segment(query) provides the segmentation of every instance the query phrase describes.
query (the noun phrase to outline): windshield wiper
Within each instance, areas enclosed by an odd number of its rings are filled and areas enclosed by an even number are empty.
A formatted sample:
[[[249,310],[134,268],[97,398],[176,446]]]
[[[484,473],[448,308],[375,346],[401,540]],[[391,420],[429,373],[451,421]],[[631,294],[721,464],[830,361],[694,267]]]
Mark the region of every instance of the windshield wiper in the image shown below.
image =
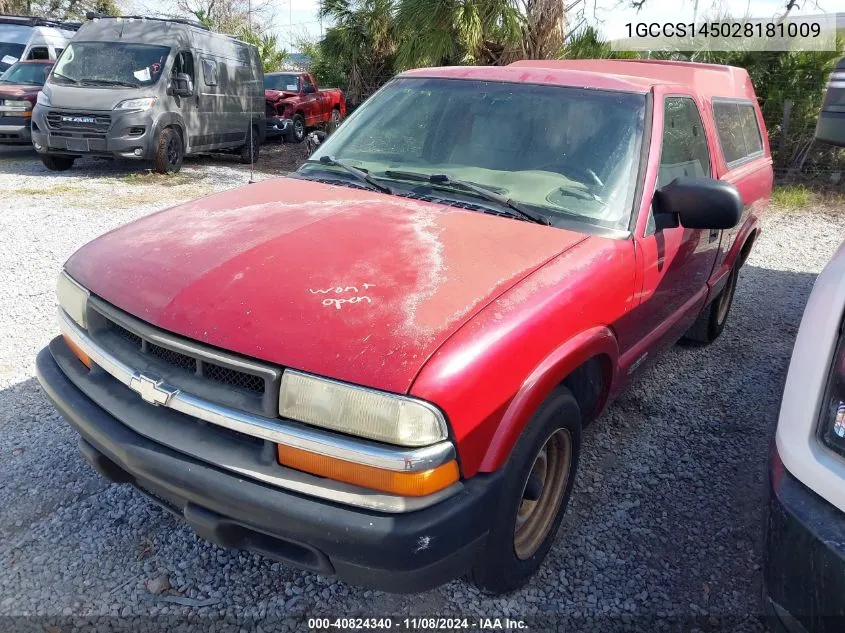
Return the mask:
[[[70,77],[58,72],[54,71],[53,71],[52,75],[54,76],[52,77],[58,77],[66,80],[74,84],[78,84],[79,80]]]
[[[129,87],[135,88],[140,86],[140,84],[129,82],[117,80],[97,79],[86,79],[81,82],[86,85],[111,85]]]
[[[535,223],[550,226],[550,220],[546,217],[523,208],[511,199],[486,188],[467,181],[454,179],[445,174],[425,174],[413,172],[386,170],[383,175],[388,178],[394,178],[424,182],[436,185],[443,185],[463,188],[473,193],[478,197],[498,204],[512,211],[511,216]]]
[[[360,181],[366,184],[371,188],[387,194],[393,194],[392,189],[379,183],[374,179],[364,170],[340,161],[333,157],[329,156],[322,156],[317,160],[309,159],[305,161],[305,164],[317,164],[325,166],[333,166],[340,167]]]

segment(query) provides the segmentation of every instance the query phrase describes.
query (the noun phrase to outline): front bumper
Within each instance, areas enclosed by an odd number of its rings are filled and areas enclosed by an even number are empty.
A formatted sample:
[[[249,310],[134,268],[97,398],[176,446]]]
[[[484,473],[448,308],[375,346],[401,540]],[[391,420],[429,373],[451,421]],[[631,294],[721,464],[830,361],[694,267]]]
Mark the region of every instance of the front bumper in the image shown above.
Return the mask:
[[[7,116],[0,116],[0,144],[31,144],[31,120],[29,117]]]
[[[132,484],[168,510],[184,519],[200,536],[225,547],[250,550],[294,566],[329,575],[335,575],[347,582],[395,592],[415,592],[432,588],[464,573],[484,548],[489,527],[486,520],[495,505],[500,486],[500,474],[478,476],[466,481],[460,493],[425,509],[398,515],[347,507],[270,486],[221,469],[178,452],[136,433],[90,399],[66,376],[53,357],[63,344],[57,339],[37,356],[38,380],[57,409],[80,433],[80,449],[87,460],[102,474],[113,481]]]
[[[845,515],[795,478],[785,468],[773,448],[770,467],[770,493],[764,573],[767,605],[772,613],[774,623],[782,630],[793,632],[829,633],[845,631]]]
[[[267,117],[267,129],[266,134],[268,137],[288,134],[292,129],[292,119],[285,117],[273,116],[275,117]]]
[[[59,109],[37,105],[33,111],[32,142],[38,152],[44,154],[74,156],[96,156],[145,160],[151,160],[155,153],[155,120],[151,111],[137,112],[122,112],[116,111],[96,113],[98,117],[109,117],[109,126],[92,126],[88,129],[84,129],[78,125],[70,124],[64,129],[51,128],[47,119],[47,114],[76,114]]]

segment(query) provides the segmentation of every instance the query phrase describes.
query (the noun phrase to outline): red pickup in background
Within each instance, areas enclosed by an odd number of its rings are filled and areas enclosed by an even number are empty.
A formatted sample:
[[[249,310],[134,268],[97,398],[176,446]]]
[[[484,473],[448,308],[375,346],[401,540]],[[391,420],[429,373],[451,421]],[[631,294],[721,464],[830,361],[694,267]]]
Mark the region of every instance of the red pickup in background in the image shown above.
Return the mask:
[[[291,72],[266,73],[264,80],[267,118],[267,137],[282,135],[288,142],[301,142],[305,137],[307,129],[326,123],[338,124],[346,114],[346,101],[341,89],[320,89],[310,72]]]

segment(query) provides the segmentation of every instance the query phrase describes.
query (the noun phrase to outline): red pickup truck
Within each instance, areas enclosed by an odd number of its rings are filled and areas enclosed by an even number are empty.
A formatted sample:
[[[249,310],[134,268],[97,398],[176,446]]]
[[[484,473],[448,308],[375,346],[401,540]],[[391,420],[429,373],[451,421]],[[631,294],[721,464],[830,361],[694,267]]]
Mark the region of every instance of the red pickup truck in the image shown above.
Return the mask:
[[[491,592],[507,592],[525,583],[547,555],[568,504],[578,465],[583,430],[660,350],[682,338],[711,343],[724,329],[740,271],[760,230],[758,222],[772,191],[772,166],[763,122],[748,75],[742,69],[680,62],[534,61],[503,67],[426,68],[401,74],[371,98],[296,173],[177,206],[110,232],[83,247],[67,261],[58,281],[60,335],[37,357],[38,376],[51,401],[79,432],[82,454],[107,478],[134,485],[177,514],[204,537],[224,546],[254,550],[301,568],[392,591],[423,590],[470,571],[475,582]]]
[[[314,78],[308,72],[278,72],[265,74],[264,80],[267,121],[267,137],[282,136],[289,142],[301,142],[305,137],[307,129],[326,123],[339,124],[346,114],[346,101],[341,89],[319,89]]]

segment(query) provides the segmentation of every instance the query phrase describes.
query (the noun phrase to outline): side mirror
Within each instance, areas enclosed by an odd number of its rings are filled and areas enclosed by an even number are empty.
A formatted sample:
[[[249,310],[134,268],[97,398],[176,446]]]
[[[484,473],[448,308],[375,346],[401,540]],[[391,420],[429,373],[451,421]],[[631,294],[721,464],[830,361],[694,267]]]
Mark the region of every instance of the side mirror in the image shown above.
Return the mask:
[[[194,86],[190,75],[183,73],[178,73],[171,81],[171,93],[176,96],[189,97],[194,94]]]
[[[744,208],[739,191],[731,184],[710,178],[701,178],[679,177],[655,192],[653,200],[655,222],[658,229],[669,228],[680,226],[693,229],[730,229],[738,224]]]

